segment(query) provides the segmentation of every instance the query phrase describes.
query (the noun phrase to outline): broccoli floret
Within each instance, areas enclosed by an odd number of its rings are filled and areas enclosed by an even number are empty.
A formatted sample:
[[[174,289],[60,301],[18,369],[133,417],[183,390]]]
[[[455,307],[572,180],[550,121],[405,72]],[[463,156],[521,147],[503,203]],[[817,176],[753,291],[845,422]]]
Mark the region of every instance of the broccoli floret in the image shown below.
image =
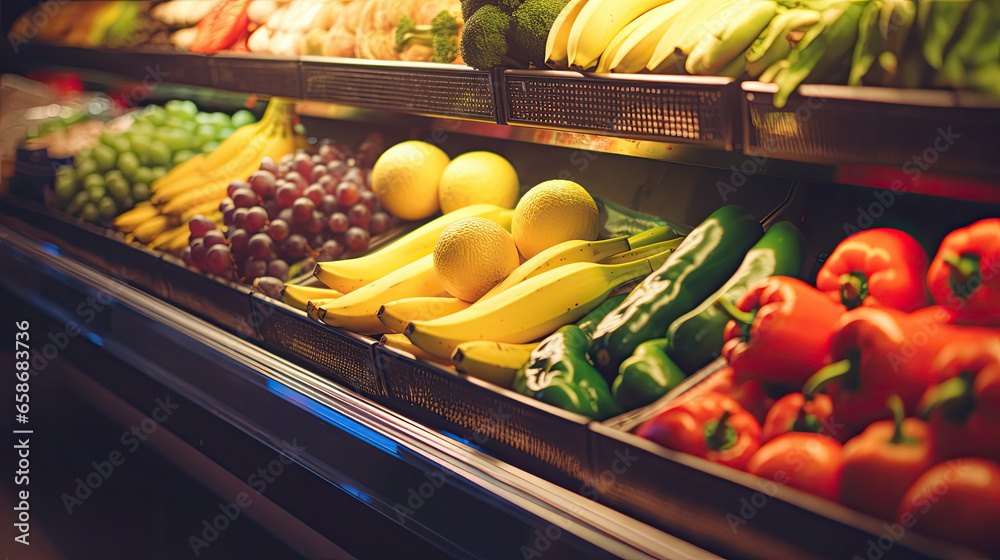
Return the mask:
[[[511,17],[495,5],[486,5],[477,10],[465,23],[462,34],[461,45],[461,52],[463,60],[470,66],[480,69],[492,68],[503,65],[521,66],[508,56],[508,46],[507,33],[510,27]]]
[[[526,0],[461,0],[462,14],[465,22],[479,9],[484,6],[490,5],[498,7],[506,13],[510,14],[522,4]]]
[[[517,57],[533,62],[538,66],[544,65],[547,38],[554,22],[569,0],[527,0],[513,12],[509,37],[511,46]]]
[[[430,25],[416,25],[410,16],[403,15],[397,23],[396,32],[396,49],[401,52],[412,40],[434,48],[434,62],[449,63],[457,57],[457,45],[458,23],[455,19],[447,10],[443,10],[434,17]]]

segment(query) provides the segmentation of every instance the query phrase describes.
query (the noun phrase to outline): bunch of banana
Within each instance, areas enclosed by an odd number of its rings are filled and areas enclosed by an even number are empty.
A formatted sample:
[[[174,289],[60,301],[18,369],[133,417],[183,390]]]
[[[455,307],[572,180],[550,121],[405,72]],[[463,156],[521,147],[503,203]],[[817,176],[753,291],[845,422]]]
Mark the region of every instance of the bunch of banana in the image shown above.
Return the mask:
[[[285,303],[297,309],[306,311],[309,303],[322,300],[324,301],[337,299],[344,294],[327,288],[303,286],[286,283],[282,293],[282,298]]]
[[[529,359],[532,351],[537,347],[539,343],[513,344],[490,341],[471,341],[459,344],[452,355],[451,360],[456,370],[502,387],[511,388],[516,371]]]
[[[466,309],[472,304],[458,298],[450,297],[414,297],[393,301],[385,304],[377,311],[377,316],[384,326],[394,333],[402,333],[410,322],[415,321],[436,319]]]
[[[270,157],[276,160],[295,151],[299,141],[293,129],[294,101],[272,98],[262,120],[237,129],[211,153],[198,155],[177,166],[151,185],[151,202],[141,204],[114,219],[115,227],[144,243],[154,242],[160,248],[179,249],[186,245],[186,239],[181,243],[182,233],[172,229],[182,225],[196,214],[202,214],[221,224],[221,215],[217,212],[219,203],[225,198],[228,186],[234,180],[243,180],[257,170],[263,157]]]

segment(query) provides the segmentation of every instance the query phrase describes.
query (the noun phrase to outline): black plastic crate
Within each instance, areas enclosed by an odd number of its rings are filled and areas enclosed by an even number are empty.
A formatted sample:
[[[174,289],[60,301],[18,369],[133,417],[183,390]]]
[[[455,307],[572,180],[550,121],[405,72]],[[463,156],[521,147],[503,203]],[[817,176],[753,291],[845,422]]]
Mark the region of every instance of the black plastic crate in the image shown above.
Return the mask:
[[[165,254],[162,260],[163,276],[168,288],[167,300],[243,338],[252,339],[256,337],[251,306],[251,289],[247,286],[225,281],[187,268],[181,260],[169,254]]]

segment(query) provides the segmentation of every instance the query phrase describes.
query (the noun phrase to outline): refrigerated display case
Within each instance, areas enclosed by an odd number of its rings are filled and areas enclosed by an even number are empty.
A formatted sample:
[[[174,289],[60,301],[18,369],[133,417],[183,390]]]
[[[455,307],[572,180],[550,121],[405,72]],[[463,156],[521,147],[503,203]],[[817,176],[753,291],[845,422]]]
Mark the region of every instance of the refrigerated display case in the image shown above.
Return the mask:
[[[261,554],[315,557],[482,557],[824,558],[878,553],[900,558],[976,556],[974,552],[911,532],[887,536],[884,522],[793,489],[762,487],[760,479],[661,448],[629,432],[669,401],[715,373],[710,366],[658,403],[607,421],[594,421],[378,343],[377,339],[311,321],[305,313],[247,287],[192,271],[173,255],[144,247],[115,232],[83,222],[21,196],[0,200],[4,290],[49,329],[74,320],[78,302],[97,298],[106,308],[58,358],[69,362],[64,380],[76,397],[123,426],[140,421],[153,395],[174,394],[182,410],[149,444],[167,463],[219,498],[222,507],[247,494],[263,506],[242,510],[267,536]],[[556,177],[580,182],[594,196],[681,224],[696,225],[722,204],[740,204],[766,226],[785,219],[798,225],[808,242],[804,279],[812,279],[836,244],[852,231],[893,226],[912,233],[925,248],[935,248],[948,232],[982,218],[1000,216],[1000,169],[994,160],[1000,108],[995,99],[960,92],[804,85],[781,110],[773,106],[771,84],[712,77],[596,75],[564,71],[476,69],[455,65],[323,58],[98,50],[28,44],[4,60],[8,70],[28,72],[44,66],[69,66],[95,89],[142,81],[153,70],[164,80],[150,91],[150,98],[185,97],[206,106],[230,109],[271,96],[293,98],[309,137],[359,140],[377,130],[388,142],[427,138],[452,156],[472,150],[492,150],[511,161],[525,186]],[[293,474],[259,490],[247,476],[276,457]],[[180,539],[161,550],[192,551],[199,545]],[[51,508],[39,518],[70,522]]]

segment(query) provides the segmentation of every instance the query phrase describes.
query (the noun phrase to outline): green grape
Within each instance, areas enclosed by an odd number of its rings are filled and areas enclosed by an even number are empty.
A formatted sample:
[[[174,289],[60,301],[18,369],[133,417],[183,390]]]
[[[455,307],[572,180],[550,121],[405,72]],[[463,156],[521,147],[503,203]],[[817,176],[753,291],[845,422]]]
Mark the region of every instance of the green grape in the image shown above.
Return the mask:
[[[137,156],[142,165],[149,166],[152,141],[148,136],[136,135],[130,138],[133,153]]]
[[[107,179],[106,186],[108,194],[117,202],[121,202],[131,195],[129,183],[124,178],[115,176]]]
[[[163,128],[158,138],[163,141],[171,151],[176,152],[182,150],[190,149],[193,143],[190,135],[184,128]]]
[[[113,139],[116,135],[116,133],[106,132],[102,132],[99,136],[99,142],[104,145],[109,147],[114,148],[114,143]]]
[[[91,188],[86,189],[86,193],[87,192],[91,201],[91,202],[96,202],[108,195],[107,190],[104,185],[98,185]]]
[[[84,190],[89,190],[96,187],[105,188],[105,180],[103,175],[99,173],[92,173],[84,178],[82,185]]]
[[[182,105],[183,110],[188,116],[188,118],[193,119],[195,115],[199,112],[196,104],[192,101],[188,100],[183,100]]]
[[[231,118],[227,114],[220,112],[214,112],[210,114],[211,119],[210,122],[218,127],[228,127],[232,125]]]
[[[123,135],[116,135],[112,141],[114,143],[111,147],[115,150],[118,155],[129,152],[131,149],[131,144],[127,138]]]
[[[187,120],[182,123],[181,128],[187,131],[188,133],[193,134],[197,129],[200,125],[192,119],[193,120]]]
[[[199,126],[194,136],[193,143],[196,146],[202,146],[207,142],[216,139],[216,131],[215,127],[209,124]]]
[[[85,220],[91,222],[97,222],[100,218],[100,214],[97,205],[93,202],[89,202],[84,205],[79,215]]]
[[[145,108],[143,112],[146,118],[146,120],[156,126],[160,126],[164,125],[167,117],[167,111],[162,107],[155,105],[150,105]]]
[[[163,177],[168,171],[166,167],[162,166],[158,166],[151,168],[153,175],[153,180],[150,184]]]
[[[81,158],[77,157],[75,165],[77,179],[81,181],[87,176],[97,172],[97,164],[92,158]]]
[[[65,208],[73,199],[77,192],[75,177],[68,177],[65,174],[61,175],[57,175],[55,179],[54,190],[59,206]]]
[[[118,153],[112,148],[103,144],[99,144],[93,148],[94,160],[97,165],[98,171],[102,173],[107,171],[113,168]]]
[[[177,114],[171,114],[167,117],[163,126],[177,128],[182,128],[185,121],[183,117]]]
[[[93,152],[92,148],[85,148],[79,152],[74,160],[76,161],[76,158],[87,159],[93,159]]]
[[[150,168],[146,167],[139,167],[131,178],[133,183],[144,183],[148,185],[153,182],[154,178],[153,172]]]
[[[159,140],[153,140],[150,145],[149,160],[151,164],[156,166],[163,165],[167,165],[170,161],[171,155],[171,151],[166,144]]]
[[[180,107],[184,100],[177,99],[173,99],[168,101],[164,105],[164,109],[168,112],[175,112],[180,110]]]
[[[140,168],[140,162],[138,157],[132,152],[123,152],[118,156],[117,165],[117,169],[126,177],[132,180],[137,180],[136,174]]]
[[[230,136],[234,131],[233,127],[225,127],[217,130],[216,135],[216,140],[220,141],[224,140]]]
[[[66,212],[75,215],[79,213],[86,204],[90,202],[90,195],[85,191],[81,191],[76,193],[66,208]]]
[[[175,166],[183,163],[195,156],[195,152],[188,150],[183,150],[176,152],[173,156],[173,163]]]
[[[156,133],[158,127],[146,122],[139,122],[132,125],[129,130],[125,133],[130,141],[134,142],[132,135],[150,136]]]
[[[220,143],[221,142],[214,140],[208,142],[201,146],[202,153],[209,153],[213,151],[219,147]]]
[[[199,112],[195,115],[194,119],[199,125],[204,124],[211,124],[212,120],[212,113]]]
[[[132,184],[132,195],[131,197],[134,201],[139,202],[144,201],[150,199],[151,193],[149,186],[145,183],[137,183]]]
[[[134,199],[130,196],[121,201],[118,205],[119,213],[124,212],[130,210],[134,207]]]
[[[256,122],[256,120],[251,112],[245,109],[241,109],[233,114],[231,118],[231,124],[233,128],[238,128]]]
[[[109,220],[117,215],[118,210],[115,201],[110,197],[105,196],[97,203],[97,207],[100,217],[105,220]]]

